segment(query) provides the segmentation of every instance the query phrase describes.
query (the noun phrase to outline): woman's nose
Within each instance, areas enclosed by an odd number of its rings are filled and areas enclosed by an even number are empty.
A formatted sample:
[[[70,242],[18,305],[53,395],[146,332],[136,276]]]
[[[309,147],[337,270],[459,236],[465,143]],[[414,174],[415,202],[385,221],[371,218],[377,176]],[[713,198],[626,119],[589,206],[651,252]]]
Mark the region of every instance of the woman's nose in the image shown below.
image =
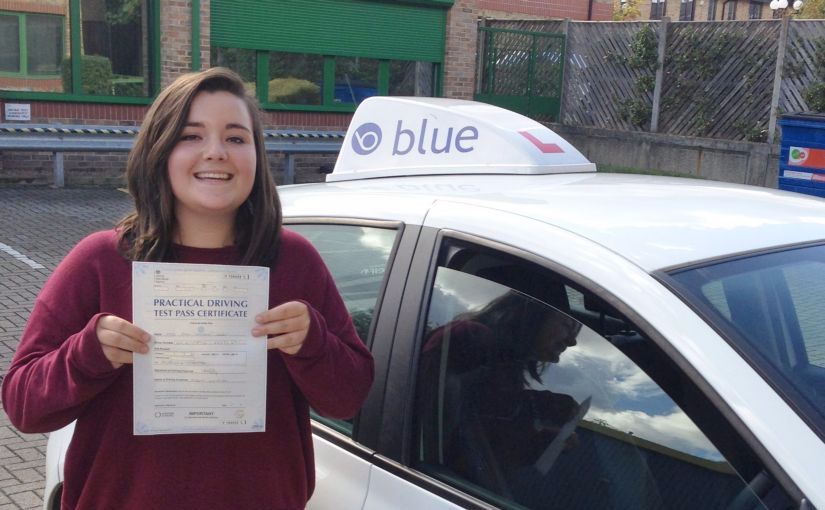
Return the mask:
[[[204,151],[204,155],[205,159],[210,160],[222,160],[226,158],[226,149],[222,140],[213,138],[208,140]]]

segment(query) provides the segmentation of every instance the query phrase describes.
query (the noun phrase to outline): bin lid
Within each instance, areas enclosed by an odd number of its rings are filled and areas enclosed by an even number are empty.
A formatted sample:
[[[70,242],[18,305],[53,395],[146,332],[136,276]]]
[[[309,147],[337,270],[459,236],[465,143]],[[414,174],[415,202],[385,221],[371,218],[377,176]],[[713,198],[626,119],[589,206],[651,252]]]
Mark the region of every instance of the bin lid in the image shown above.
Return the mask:
[[[791,120],[802,120],[820,122],[825,122],[825,112],[805,111],[801,111],[797,112],[790,112],[780,115],[780,121],[788,119]]]

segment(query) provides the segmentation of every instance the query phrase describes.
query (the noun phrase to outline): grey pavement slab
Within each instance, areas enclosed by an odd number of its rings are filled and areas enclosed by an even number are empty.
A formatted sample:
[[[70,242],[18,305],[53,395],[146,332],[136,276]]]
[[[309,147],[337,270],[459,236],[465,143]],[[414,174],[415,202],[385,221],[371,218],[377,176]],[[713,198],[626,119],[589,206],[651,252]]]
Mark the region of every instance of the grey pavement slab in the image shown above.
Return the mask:
[[[4,376],[37,293],[55,266],[75,243],[91,232],[110,228],[132,208],[130,197],[121,191],[105,189],[0,188],[0,379]],[[45,483],[46,434],[22,434],[10,424],[4,411],[0,410],[0,510],[36,509],[42,507],[42,494]]]

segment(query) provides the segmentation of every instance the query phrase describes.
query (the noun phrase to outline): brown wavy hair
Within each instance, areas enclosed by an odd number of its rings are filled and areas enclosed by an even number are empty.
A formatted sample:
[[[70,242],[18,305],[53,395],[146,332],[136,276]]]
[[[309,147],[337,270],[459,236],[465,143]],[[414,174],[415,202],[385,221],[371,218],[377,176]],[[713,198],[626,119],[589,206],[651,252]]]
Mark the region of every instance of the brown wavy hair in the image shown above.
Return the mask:
[[[134,199],[135,211],[124,218],[117,225],[121,253],[130,260],[143,261],[173,261],[173,235],[176,224],[174,200],[167,167],[169,157],[180,137],[188,117],[193,98],[201,91],[213,92],[222,91],[230,93],[244,101],[250,114],[257,161],[253,187],[247,201],[237,211],[234,228],[235,242],[242,255],[242,265],[271,265],[276,255],[282,221],[281,207],[274,181],[269,171],[264,143],[261,115],[257,102],[246,93],[243,82],[237,74],[226,68],[215,67],[204,71],[182,75],[161,92],[148,110],[127,160],[126,175],[129,193]]]

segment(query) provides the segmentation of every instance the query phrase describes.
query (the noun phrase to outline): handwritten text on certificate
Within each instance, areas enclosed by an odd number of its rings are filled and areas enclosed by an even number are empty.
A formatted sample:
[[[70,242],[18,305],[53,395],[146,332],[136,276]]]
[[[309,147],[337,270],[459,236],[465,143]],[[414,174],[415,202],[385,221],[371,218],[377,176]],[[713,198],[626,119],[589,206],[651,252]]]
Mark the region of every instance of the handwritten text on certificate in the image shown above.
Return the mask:
[[[264,430],[267,350],[265,339],[252,337],[251,331],[255,324],[254,317],[268,308],[269,269],[265,267],[133,262],[133,323],[151,334],[150,351],[147,355],[134,354],[134,435],[194,433],[259,432]]]

